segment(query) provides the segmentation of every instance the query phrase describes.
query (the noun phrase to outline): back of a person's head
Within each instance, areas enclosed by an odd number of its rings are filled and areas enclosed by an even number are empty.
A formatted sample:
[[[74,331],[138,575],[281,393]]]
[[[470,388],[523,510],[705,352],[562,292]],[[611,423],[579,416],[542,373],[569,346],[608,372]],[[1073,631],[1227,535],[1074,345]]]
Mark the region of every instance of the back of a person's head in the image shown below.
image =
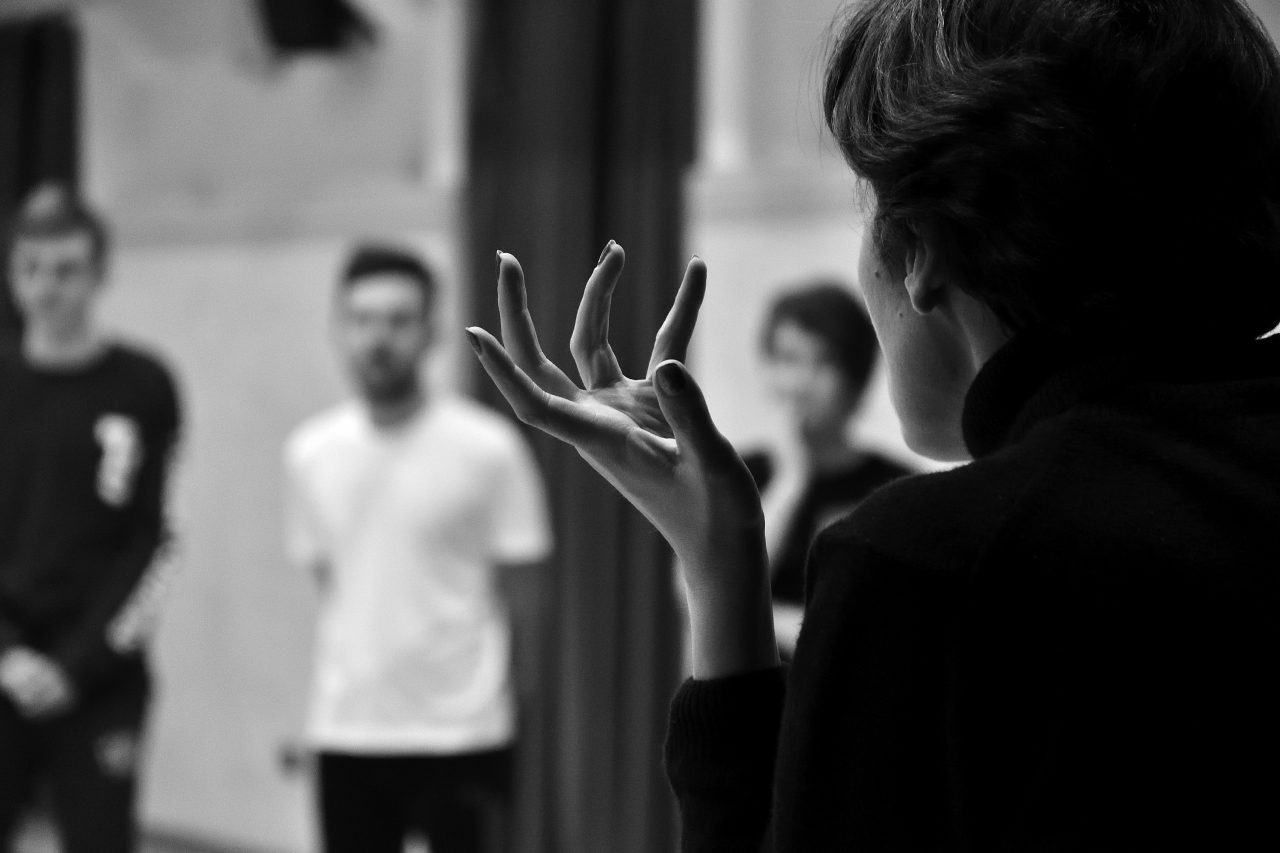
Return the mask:
[[[820,279],[786,289],[771,303],[761,330],[760,346],[764,353],[772,354],[775,333],[780,326],[790,323],[819,339],[850,388],[858,392],[865,389],[879,352],[875,331],[862,305],[846,286],[835,280]]]
[[[342,269],[339,280],[340,289],[345,292],[362,280],[373,276],[394,275],[403,277],[413,282],[422,292],[424,310],[431,311],[435,303],[437,292],[437,280],[431,269],[413,252],[396,246],[380,243],[364,243],[355,247],[349,255]]]
[[[1280,321],[1280,58],[1255,16],[1237,0],[861,0],[842,24],[828,66],[823,103],[827,121],[853,170],[870,185],[876,198],[875,235],[880,246],[893,245],[922,224],[936,228],[963,287],[991,307],[1011,330],[1098,331],[1108,335],[1195,334],[1199,339],[1238,340],[1261,336]]]
[[[12,222],[9,237],[9,246],[22,239],[56,238],[78,233],[86,234],[91,242],[94,261],[100,263],[104,260],[108,249],[108,236],[103,222],[72,189],[62,182],[50,181],[38,185],[27,195]]]

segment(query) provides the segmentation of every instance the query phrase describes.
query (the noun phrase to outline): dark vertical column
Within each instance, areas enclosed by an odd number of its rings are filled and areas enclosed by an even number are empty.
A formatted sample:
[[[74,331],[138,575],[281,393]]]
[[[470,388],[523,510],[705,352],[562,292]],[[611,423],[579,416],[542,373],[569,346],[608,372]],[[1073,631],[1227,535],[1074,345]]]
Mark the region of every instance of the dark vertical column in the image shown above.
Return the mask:
[[[79,47],[76,31],[71,23],[60,16],[0,24],[0,225],[7,236],[9,220],[24,194],[41,180],[58,179],[74,186],[78,177]],[[5,285],[0,290],[0,348],[13,346],[19,330],[7,286],[7,258],[0,276]]]
[[[498,248],[518,255],[526,271],[532,312],[548,355],[573,374],[568,342],[581,290],[605,242],[614,238],[627,249],[627,268],[613,299],[612,341],[623,368],[632,376],[643,374],[657,329],[677,288],[684,266],[682,178],[692,154],[695,21],[694,0],[485,0],[473,7],[468,238],[474,321],[497,330],[493,253]],[[673,606],[669,553],[658,535],[574,451],[541,436],[534,439],[548,480],[556,521],[555,596],[542,622],[534,670],[541,692],[525,714],[520,851],[660,851],[672,849],[674,813],[659,763],[667,702],[675,685],[679,628]],[[479,393],[505,410],[506,406],[484,381]]]

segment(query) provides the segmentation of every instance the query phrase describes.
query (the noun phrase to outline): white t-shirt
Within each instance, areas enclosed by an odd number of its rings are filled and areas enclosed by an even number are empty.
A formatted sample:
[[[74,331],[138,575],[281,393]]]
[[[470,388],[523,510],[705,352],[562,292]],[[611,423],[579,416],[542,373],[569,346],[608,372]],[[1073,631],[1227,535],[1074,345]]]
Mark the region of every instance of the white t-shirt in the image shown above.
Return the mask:
[[[364,753],[451,753],[495,748],[513,741],[516,714],[509,676],[510,632],[508,617],[495,591],[495,564],[538,561],[549,553],[551,540],[543,489],[533,458],[516,428],[497,414],[462,398],[435,399],[409,423],[391,430],[376,428],[362,402],[349,402],[307,420],[289,437],[285,452],[289,486],[286,541],[290,558],[302,566],[326,563],[332,576],[319,613],[313,688],[307,730],[308,740],[318,749]]]

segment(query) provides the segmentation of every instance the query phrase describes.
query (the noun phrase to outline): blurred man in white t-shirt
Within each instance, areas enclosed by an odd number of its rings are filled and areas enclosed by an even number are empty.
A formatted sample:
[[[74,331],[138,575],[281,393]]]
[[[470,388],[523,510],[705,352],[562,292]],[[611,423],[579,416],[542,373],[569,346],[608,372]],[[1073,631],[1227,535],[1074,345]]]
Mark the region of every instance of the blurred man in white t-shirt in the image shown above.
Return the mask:
[[[342,273],[336,303],[336,340],[359,396],[302,423],[285,446],[289,491],[287,543],[291,558],[314,574],[322,594],[307,739],[318,755],[320,810],[327,853],[400,853],[408,833],[424,832],[434,853],[470,853],[481,850],[490,823],[484,815],[510,801],[515,712],[510,665],[511,626],[498,586],[501,574],[544,559],[552,547],[542,485],[532,457],[514,424],[467,399],[434,394],[421,382],[419,368],[433,341],[434,276],[416,256],[396,249],[370,245],[355,250]]]

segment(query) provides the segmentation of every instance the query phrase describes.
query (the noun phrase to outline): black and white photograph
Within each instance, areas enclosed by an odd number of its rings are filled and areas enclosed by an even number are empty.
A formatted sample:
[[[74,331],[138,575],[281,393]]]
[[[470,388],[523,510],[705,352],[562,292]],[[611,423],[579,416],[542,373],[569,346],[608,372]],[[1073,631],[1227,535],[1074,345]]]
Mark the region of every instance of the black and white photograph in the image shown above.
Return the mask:
[[[0,853],[1230,853],[1279,849],[1280,479],[1280,0],[0,0]]]

